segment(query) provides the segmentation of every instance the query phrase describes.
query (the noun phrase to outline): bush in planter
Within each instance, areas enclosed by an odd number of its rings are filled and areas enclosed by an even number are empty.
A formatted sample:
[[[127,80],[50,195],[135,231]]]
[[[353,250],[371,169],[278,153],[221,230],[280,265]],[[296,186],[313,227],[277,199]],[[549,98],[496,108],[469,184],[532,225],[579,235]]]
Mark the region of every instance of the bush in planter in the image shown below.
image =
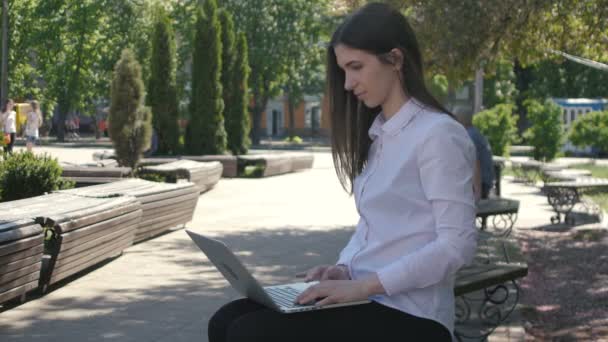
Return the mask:
[[[153,172],[141,172],[141,170],[138,174],[138,178],[150,181],[164,183],[176,183],[177,181],[176,177],[174,175],[157,173]]]
[[[74,186],[73,182],[61,179],[62,170],[57,160],[48,155],[35,155],[30,152],[22,152],[10,155],[6,155],[5,159],[0,164],[0,199],[3,201],[8,201],[31,197],[38,196],[51,191],[70,188]]]

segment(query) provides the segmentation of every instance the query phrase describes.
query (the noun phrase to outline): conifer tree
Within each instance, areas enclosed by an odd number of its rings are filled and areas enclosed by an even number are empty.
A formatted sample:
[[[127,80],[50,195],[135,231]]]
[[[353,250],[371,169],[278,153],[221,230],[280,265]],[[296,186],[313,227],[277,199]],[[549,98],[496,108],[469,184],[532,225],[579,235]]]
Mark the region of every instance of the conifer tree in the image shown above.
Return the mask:
[[[217,5],[215,0],[206,0],[204,4],[204,13],[200,8],[197,13],[192,69],[192,92],[190,104],[190,120],[187,129],[185,143],[187,152],[194,155],[207,154],[222,154],[226,147],[226,132],[224,126],[222,88],[221,81],[222,59],[221,28],[217,13]]]
[[[141,67],[134,55],[129,49],[125,49],[115,67],[111,87],[111,102],[109,114],[109,131],[119,164],[135,169],[143,152],[150,144],[151,133],[152,129],[150,109],[144,106],[144,86],[141,76]]]
[[[156,13],[156,21],[154,27],[150,65],[150,77],[148,83],[148,90],[146,99],[148,104],[151,108],[153,120],[153,126],[156,132],[158,139],[158,148],[157,152],[163,154],[176,154],[178,151],[179,131],[177,122],[178,118],[178,110],[176,80],[176,50],[174,34],[170,21],[164,9],[159,6]]]

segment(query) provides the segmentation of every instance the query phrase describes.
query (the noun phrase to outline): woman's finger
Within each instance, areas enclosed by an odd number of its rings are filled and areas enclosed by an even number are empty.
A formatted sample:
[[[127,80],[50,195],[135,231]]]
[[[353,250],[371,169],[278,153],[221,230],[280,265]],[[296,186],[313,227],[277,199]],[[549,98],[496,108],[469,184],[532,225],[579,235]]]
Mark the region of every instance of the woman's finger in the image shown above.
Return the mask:
[[[318,266],[309,271],[305,278],[305,282],[309,282],[315,280],[317,280],[321,278],[321,276],[326,268],[325,266]]]
[[[328,296],[315,303],[316,306],[322,306],[334,304],[338,303],[338,301],[332,296]]]

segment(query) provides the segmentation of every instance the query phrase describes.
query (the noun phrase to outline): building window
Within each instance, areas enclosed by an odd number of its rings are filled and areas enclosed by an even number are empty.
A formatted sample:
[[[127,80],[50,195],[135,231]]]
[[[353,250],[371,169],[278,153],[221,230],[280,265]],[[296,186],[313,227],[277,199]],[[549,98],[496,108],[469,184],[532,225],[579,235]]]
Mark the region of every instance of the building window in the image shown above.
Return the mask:
[[[571,110],[570,111],[570,122],[574,122],[576,118],[575,115],[575,110],[573,109]]]
[[[305,118],[304,116],[305,124],[305,128],[309,129],[310,128],[312,127],[311,113],[311,109],[309,108],[308,107],[305,111]]]

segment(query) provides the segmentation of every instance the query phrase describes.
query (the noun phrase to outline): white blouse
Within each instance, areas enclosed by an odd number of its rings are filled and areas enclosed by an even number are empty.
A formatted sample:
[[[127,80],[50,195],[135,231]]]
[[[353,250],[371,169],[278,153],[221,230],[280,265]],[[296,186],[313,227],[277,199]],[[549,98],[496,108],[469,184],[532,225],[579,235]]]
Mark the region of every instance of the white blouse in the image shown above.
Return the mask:
[[[16,113],[15,111],[11,111],[2,114],[2,120],[4,124],[4,133],[16,133]]]
[[[448,115],[427,108],[415,100],[409,100],[397,113],[386,122],[380,113],[368,131],[373,141],[369,151],[367,164],[362,172],[355,180],[354,188],[356,204],[360,217],[355,233],[341,253],[337,263],[347,265],[352,279],[360,279],[376,273],[387,294],[370,297],[374,301],[413,315],[438,321],[453,333],[455,315],[454,304],[454,274],[464,265],[472,261],[475,253],[477,233],[474,222],[476,212],[472,183],[475,149],[464,127]]]

